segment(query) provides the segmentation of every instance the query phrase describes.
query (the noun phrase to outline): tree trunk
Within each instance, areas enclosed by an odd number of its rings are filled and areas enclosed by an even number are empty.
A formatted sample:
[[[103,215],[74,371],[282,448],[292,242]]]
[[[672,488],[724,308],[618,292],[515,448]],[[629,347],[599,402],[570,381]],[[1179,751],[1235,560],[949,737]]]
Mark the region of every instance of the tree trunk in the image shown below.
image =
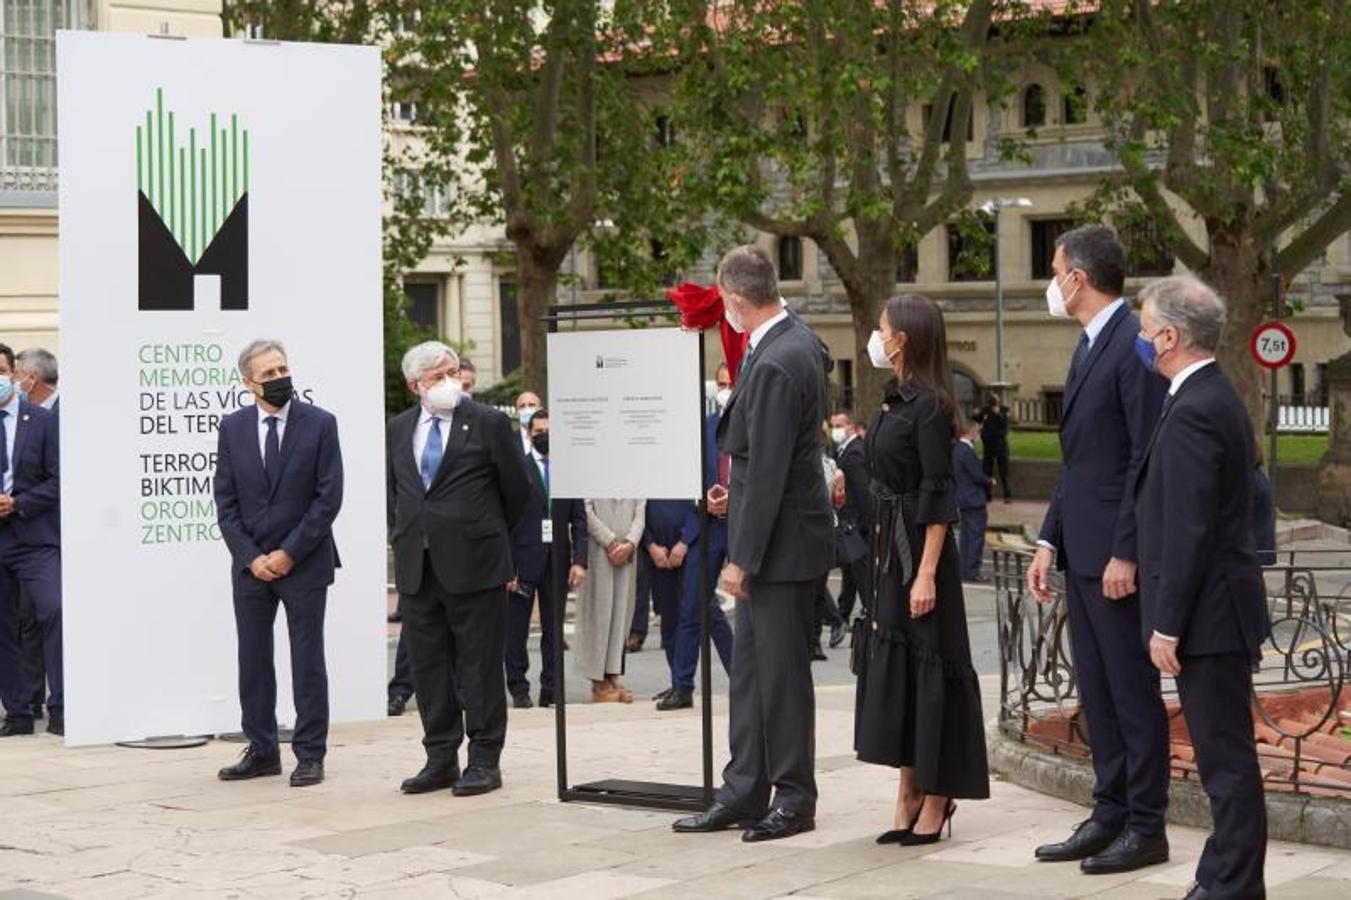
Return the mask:
[[[518,286],[517,309],[521,348],[522,387],[547,399],[547,323],[542,320],[551,305],[557,302],[558,270],[561,255],[548,252],[523,241],[516,244],[516,257]]]
[[[1270,411],[1264,402],[1265,372],[1252,358],[1249,344],[1252,331],[1271,314],[1271,289],[1269,264],[1245,235],[1220,232],[1211,234],[1211,264],[1208,272],[1203,274],[1225,300],[1228,313],[1227,323],[1217,355],[1218,361],[1238,392],[1247,409],[1256,435],[1266,432]]]
[[[888,265],[885,273],[881,272],[881,266],[868,265],[865,261],[864,266],[878,271],[870,271],[853,290],[846,288],[850,306],[855,343],[855,392],[853,406],[861,424],[869,424],[880,408],[883,384],[894,375],[891,371],[874,367],[867,350],[867,345],[873,331],[878,328],[878,321],[887,301],[894,291],[894,267]]]

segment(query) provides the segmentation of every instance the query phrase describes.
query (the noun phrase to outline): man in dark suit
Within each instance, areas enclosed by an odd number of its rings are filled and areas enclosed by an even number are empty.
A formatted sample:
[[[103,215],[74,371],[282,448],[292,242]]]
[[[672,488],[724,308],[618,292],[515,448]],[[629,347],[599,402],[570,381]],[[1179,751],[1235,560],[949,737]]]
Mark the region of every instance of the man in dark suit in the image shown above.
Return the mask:
[[[762,249],[745,245],[729,252],[719,265],[718,280],[730,325],[751,333],[747,353],[719,426],[718,447],[730,456],[728,561],[720,582],[737,601],[736,641],[730,693],[730,758],[714,806],[703,814],[675,822],[677,832],[704,832],[744,825],[747,842],[784,838],[813,829],[817,792],[814,776],[814,698],[810,653],[815,582],[832,567],[833,519],[822,470],[819,428],[825,417],[825,367],[819,339],[800,319],[790,316],[779,296],[774,264]]]
[[[1002,404],[998,396],[991,396],[987,405],[981,412],[979,418],[983,457],[982,463],[984,475],[993,478],[997,470],[998,481],[1002,484],[1005,504],[1011,502],[1011,485],[1009,479],[1009,422],[1007,410]]]
[[[46,677],[50,683],[48,733],[64,735],[62,655],[59,446],[57,415],[20,397],[13,381],[15,358],[11,348],[0,343],[0,697],[7,715],[0,727],[0,738],[34,733],[33,703],[37,689],[24,664],[20,644],[20,594],[30,604],[40,631]]]
[[[991,497],[992,480],[983,469],[972,445],[981,427],[972,421],[964,425],[965,431],[953,446],[953,467],[957,490],[957,501],[961,523],[960,558],[963,582],[980,583],[985,534],[988,522],[988,503]]]
[[[719,366],[716,374],[718,390],[716,396],[719,410],[705,419],[704,489],[709,495],[707,506],[707,564],[702,584],[699,576],[701,564],[700,525],[697,507],[687,507],[680,540],[689,550],[685,555],[685,576],[681,584],[679,618],[671,667],[671,687],[657,696],[657,710],[666,712],[693,706],[694,680],[702,648],[700,609],[707,595],[710,639],[726,672],[731,673],[734,648],[734,637],[716,592],[718,578],[726,559],[727,544],[726,493],[731,458],[718,451],[717,434],[722,410],[731,394],[730,372],[725,363]]]
[[[1054,316],[1072,315],[1084,329],[1067,376],[1061,432],[1062,467],[1027,580],[1032,593],[1044,603],[1053,597],[1048,573],[1053,563],[1065,571],[1071,646],[1095,773],[1093,813],[1066,841],[1037,848],[1036,857],[1044,861],[1079,861],[1085,873],[1122,872],[1168,860],[1168,845],[1164,831],[1169,771],[1167,715],[1161,698],[1158,674],[1137,639],[1141,619],[1136,583],[1137,536],[1132,486],[1162,402],[1163,383],[1141,367],[1134,351],[1139,322],[1121,297],[1126,269],[1125,251],[1109,228],[1087,225],[1064,234],[1057,240],[1047,306]]]
[[[1175,677],[1203,786],[1209,797],[1214,826],[1196,870],[1196,881],[1187,898],[1256,898],[1264,896],[1263,870],[1266,846],[1266,814],[1251,711],[1252,667],[1270,630],[1265,589],[1255,549],[1250,517],[1255,443],[1246,408],[1213,357],[1227,317],[1223,301],[1207,286],[1190,275],[1157,280],[1144,289],[1138,345],[1141,359],[1170,383],[1168,397],[1133,490],[1137,492],[1143,637],[1156,668]]]
[[[53,354],[43,348],[30,348],[16,354],[14,380],[19,391],[26,393],[28,402],[58,414],[60,405],[58,361]],[[44,659],[45,653],[42,625],[28,596],[21,590],[19,609],[19,640],[26,679],[33,686],[32,705],[34,718],[42,718],[47,697],[47,677]]]
[[[514,577],[510,537],[525,513],[532,489],[521,437],[506,416],[463,397],[456,353],[443,344],[431,340],[407,351],[402,366],[409,389],[419,396],[419,405],[391,419],[387,426],[387,522],[394,551],[395,574],[414,673],[428,763],[401,786],[407,794],[451,788],[457,797],[481,794],[501,787],[499,763],[507,726],[504,662],[507,586]],[[461,777],[457,751],[468,735],[468,766]]]
[[[325,598],[340,563],[331,530],[343,497],[343,467],[336,419],[324,410],[295,398],[286,350],[278,341],[256,340],[245,347],[238,360],[244,386],[255,395],[255,403],[226,416],[220,423],[214,489],[219,527],[229,551],[238,646],[238,667],[242,728],[249,742],[240,761],[217,773],[223,781],[281,774],[277,729],[273,631],[279,601],[286,609],[296,722],[291,745],[299,763],[289,779],[292,786],[309,786],[323,782],[329,714],[328,688],[324,647]]]
[[[530,625],[537,598],[541,631],[541,662],[539,706],[548,707],[554,704],[555,672],[555,599],[552,562],[554,548],[552,510],[555,504],[567,504],[569,511],[571,555],[569,586],[576,590],[585,579],[588,553],[587,524],[584,504],[580,501],[552,498],[549,456],[549,418],[547,410],[540,408],[532,415],[529,427],[533,447],[525,465],[530,477],[530,494],[526,510],[512,535],[512,556],[516,574],[509,588],[506,633],[505,664],[507,687],[516,708],[531,708],[528,646]]]
[[[661,644],[669,669],[673,674],[679,621],[680,591],[683,579],[693,569],[687,565],[689,546],[682,538],[687,516],[695,509],[692,500],[647,500],[641,549],[650,564],[648,579],[652,606],[660,618]]]
[[[873,520],[872,499],[862,432],[854,414],[842,410],[831,417],[832,437],[836,445],[836,462],[845,482],[844,505],[838,510],[839,526],[846,534],[851,530],[859,539],[864,551],[849,564],[842,558],[836,558],[841,570],[841,590],[838,599],[839,610],[846,623],[851,619],[857,596],[869,597],[870,571],[868,554]]]

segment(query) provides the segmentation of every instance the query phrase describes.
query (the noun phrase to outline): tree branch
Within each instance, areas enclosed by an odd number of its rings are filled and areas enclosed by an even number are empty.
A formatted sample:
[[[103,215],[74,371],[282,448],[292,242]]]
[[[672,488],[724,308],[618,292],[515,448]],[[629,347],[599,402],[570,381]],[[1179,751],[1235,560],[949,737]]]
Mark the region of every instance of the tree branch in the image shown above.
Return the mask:
[[[1319,257],[1331,242],[1351,228],[1351,191],[1344,191],[1332,205],[1327,209],[1306,229],[1277,254],[1276,266],[1278,271],[1291,278],[1300,273]]]
[[[571,24],[567,18],[556,8],[548,27],[544,50],[546,59],[539,73],[538,91],[535,99],[533,117],[534,123],[530,143],[529,158],[539,164],[550,157],[557,131],[557,121],[566,55],[564,51]],[[535,61],[533,40],[526,40],[527,59],[523,62],[523,71],[528,75],[534,67]]]

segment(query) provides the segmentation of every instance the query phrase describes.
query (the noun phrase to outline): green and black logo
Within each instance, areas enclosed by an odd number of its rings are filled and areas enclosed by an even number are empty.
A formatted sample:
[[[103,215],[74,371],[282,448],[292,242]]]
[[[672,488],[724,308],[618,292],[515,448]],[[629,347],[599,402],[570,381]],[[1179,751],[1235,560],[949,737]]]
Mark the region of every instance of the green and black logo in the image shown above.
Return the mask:
[[[164,109],[162,88],[156,90],[154,110],[146,110],[144,124],[136,127],[138,218],[139,310],[178,311],[195,309],[195,276],[212,275],[219,277],[221,310],[248,309],[248,243],[249,129],[240,127],[236,114],[229,114],[228,122],[211,112],[206,134],[193,127],[176,131],[175,113]]]

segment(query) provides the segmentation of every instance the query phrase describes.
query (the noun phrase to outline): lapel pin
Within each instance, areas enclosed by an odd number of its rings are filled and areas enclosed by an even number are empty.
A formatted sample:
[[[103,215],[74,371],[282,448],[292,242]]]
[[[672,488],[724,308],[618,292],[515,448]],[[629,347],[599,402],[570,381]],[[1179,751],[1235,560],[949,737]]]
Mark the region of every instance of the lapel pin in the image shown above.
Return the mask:
[[[468,431],[470,426],[468,424],[464,424],[463,426],[462,424],[462,430],[464,431]]]

